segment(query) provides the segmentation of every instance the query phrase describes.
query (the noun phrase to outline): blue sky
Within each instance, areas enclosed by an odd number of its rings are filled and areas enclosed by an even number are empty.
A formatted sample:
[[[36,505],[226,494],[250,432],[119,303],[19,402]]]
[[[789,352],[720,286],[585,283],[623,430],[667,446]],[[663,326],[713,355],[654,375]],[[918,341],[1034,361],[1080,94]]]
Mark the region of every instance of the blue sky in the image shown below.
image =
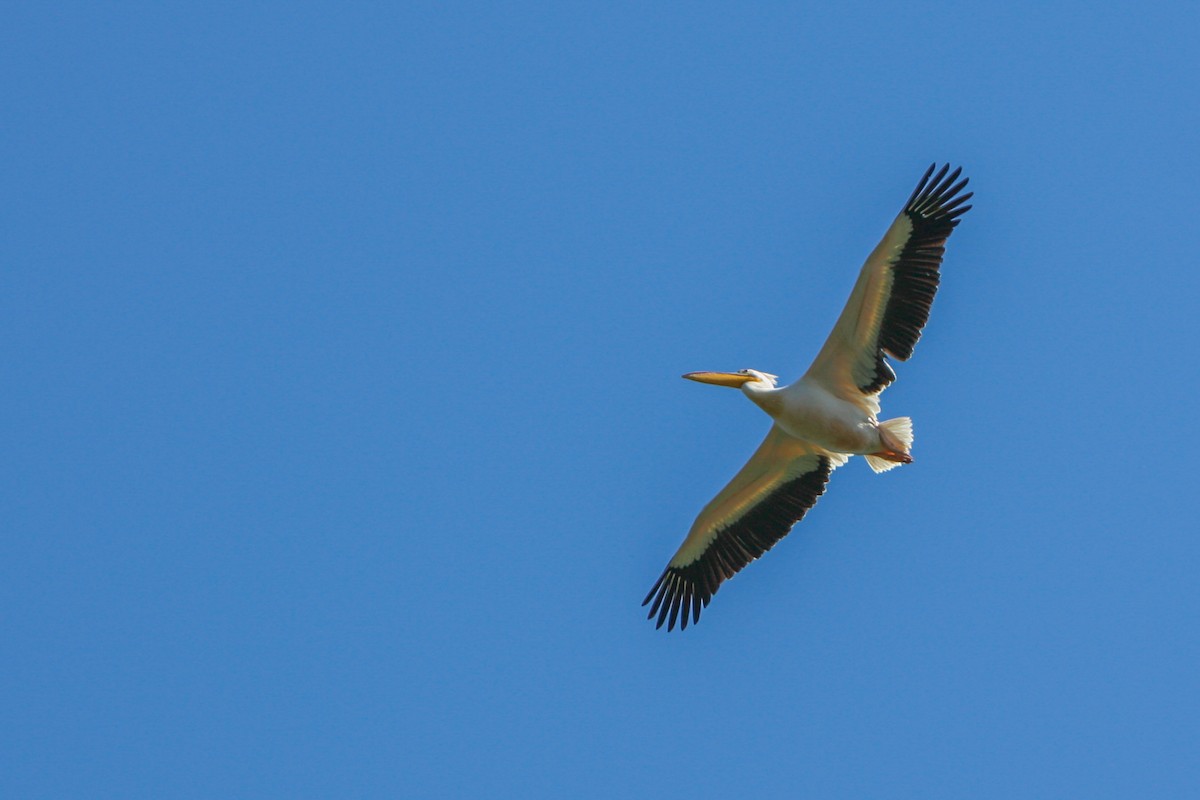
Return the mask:
[[[117,5],[14,3],[1,26],[0,429],[5,536],[0,540],[1,792],[5,797],[1179,797],[1200,792],[1200,541],[1195,520],[1197,278],[1197,12],[1187,4],[675,4]],[[862,263],[930,161],[962,163],[977,199],[950,243],[942,287],[923,341],[884,397],[884,413],[915,418],[916,464],[876,477],[859,458],[834,474],[828,493],[790,537],[724,587],[697,627],[668,635],[646,622],[638,605],[700,508],[758,445],[768,420],[738,393],[679,381],[683,371],[752,367],[796,378],[824,339]]]

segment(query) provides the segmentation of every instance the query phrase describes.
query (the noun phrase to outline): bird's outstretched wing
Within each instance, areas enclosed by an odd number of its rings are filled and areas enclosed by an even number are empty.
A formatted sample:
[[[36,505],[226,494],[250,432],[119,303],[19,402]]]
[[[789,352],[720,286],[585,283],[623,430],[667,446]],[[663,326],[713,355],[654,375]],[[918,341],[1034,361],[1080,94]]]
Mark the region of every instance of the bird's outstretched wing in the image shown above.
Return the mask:
[[[899,215],[865,263],[849,299],[831,333],[805,376],[846,399],[862,401],[865,397],[878,414],[877,395],[896,378],[884,355],[907,361],[928,318],[940,279],[939,270],[946,240],[970,206],[964,204],[973,194],[959,194],[969,180],[958,180],[962,168],[950,172],[948,163],[933,175],[936,164],[930,166]]]
[[[699,619],[702,607],[706,607],[722,582],[765,553],[791,530],[823,493],[831,471],[847,461],[846,456],[825,451],[815,445],[792,437],[773,425],[764,442],[728,485],[701,511],[685,540],[643,602],[643,606],[652,603],[648,618],[657,618],[657,628],[667,622],[670,631],[680,618],[682,628]]]

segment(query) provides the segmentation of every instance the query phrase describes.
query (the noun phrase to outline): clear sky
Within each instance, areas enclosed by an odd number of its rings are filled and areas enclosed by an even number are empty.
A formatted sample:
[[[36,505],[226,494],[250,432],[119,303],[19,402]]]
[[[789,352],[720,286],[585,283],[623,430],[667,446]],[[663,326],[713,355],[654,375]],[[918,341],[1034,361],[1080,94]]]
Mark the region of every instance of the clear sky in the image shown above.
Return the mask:
[[[8,4],[0,30],[0,376],[0,609],[0,795],[7,798],[1187,797],[1200,792],[1200,531],[1196,510],[1200,59],[1194,3],[640,4]],[[827,494],[782,544],[725,585],[694,629],[657,632],[638,606],[700,508],[757,447],[769,420],[737,392],[681,381],[684,371],[757,368],[795,379],[823,341],[862,263],[931,161],[962,163],[977,197],[949,245],[942,288],[921,344],[884,397],[885,415],[915,418],[916,464],[877,477],[858,458],[834,474]]]

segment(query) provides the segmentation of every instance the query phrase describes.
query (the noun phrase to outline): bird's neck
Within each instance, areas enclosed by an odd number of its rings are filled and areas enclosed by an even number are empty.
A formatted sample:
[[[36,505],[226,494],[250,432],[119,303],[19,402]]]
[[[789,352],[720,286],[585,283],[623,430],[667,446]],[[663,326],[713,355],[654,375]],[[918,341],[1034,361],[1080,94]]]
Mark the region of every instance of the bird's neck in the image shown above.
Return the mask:
[[[755,381],[744,384],[741,388],[744,394],[774,419],[781,413],[783,404],[782,390],[761,381]]]

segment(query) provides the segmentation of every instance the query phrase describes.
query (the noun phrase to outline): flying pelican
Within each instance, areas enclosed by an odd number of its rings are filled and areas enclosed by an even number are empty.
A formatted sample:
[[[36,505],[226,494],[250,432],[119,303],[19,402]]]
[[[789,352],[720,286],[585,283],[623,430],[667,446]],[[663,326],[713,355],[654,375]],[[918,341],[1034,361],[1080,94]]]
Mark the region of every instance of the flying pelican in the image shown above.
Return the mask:
[[[964,204],[973,193],[959,194],[969,181],[945,165],[934,175],[935,164],[928,168],[904,207],[864,265],[841,316],[807,372],[790,386],[776,387],[777,376],[747,368],[736,373],[694,372],[682,377],[703,383],[738,388],[775,420],[768,435],[749,461],[700,513],[684,541],[643,602],[651,605],[648,617],[672,631],[678,617],[684,630],[690,621],[697,621],[720,585],[783,538],[823,493],[832,471],[859,454],[876,473],[912,462],[913,428],[908,416],[879,421],[879,394],[897,377],[884,356],[908,360],[925,324],[939,283],[939,270],[946,240],[971,206]]]

